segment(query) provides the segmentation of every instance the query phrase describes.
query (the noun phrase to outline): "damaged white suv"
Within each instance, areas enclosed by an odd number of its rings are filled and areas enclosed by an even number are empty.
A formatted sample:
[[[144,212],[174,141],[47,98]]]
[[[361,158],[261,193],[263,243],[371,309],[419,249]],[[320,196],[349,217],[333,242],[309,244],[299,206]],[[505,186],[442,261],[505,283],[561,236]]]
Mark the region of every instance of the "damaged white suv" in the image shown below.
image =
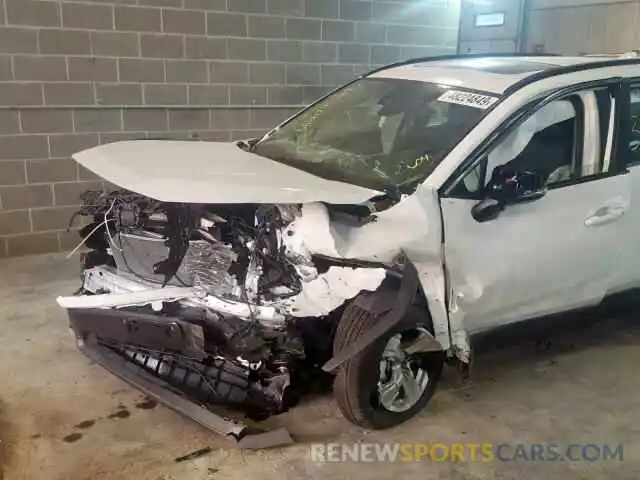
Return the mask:
[[[433,396],[445,362],[469,365],[474,335],[532,318],[600,304],[605,297],[640,285],[640,261],[635,253],[640,234],[640,216],[628,214],[632,196],[640,186],[634,179],[640,135],[634,114],[640,92],[632,77],[640,77],[640,63],[635,59],[497,56],[418,59],[378,69],[329,94],[258,139],[235,143],[146,140],[111,143],[75,154],[77,162],[122,189],[109,192],[86,192],[79,214],[92,219],[80,232],[89,251],[82,255],[82,286],[75,296],[58,298],[59,305],[67,309],[81,351],[143,391],[247,449],[290,442],[286,429],[264,431],[213,413],[221,405],[236,407],[255,420],[285,411],[317,383],[330,377],[339,408],[350,421],[368,428],[383,428],[402,422],[419,412]]]

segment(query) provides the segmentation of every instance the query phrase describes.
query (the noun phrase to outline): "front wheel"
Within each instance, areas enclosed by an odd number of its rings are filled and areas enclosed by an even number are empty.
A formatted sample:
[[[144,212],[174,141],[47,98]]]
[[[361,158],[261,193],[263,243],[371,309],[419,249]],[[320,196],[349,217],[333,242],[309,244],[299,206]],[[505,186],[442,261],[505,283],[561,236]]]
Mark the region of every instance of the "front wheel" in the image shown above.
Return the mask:
[[[426,315],[421,316],[425,319],[416,321],[416,316],[412,315],[403,320],[383,336],[360,353],[346,362],[340,369],[334,381],[334,396],[343,415],[354,424],[371,429],[383,429],[399,424],[411,418],[424,408],[434,394],[442,373],[445,356],[443,352],[435,352],[407,355],[404,350],[407,344],[418,336],[421,330],[432,332],[431,323]],[[334,354],[345,346],[356,341],[359,336],[374,326],[379,318],[352,303],[345,310],[340,320],[334,341]]]

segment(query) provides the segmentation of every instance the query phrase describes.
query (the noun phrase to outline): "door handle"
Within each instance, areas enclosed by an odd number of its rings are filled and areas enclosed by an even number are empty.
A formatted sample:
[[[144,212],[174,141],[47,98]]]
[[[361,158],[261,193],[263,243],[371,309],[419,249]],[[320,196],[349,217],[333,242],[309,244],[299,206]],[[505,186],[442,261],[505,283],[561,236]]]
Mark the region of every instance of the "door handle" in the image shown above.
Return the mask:
[[[611,204],[600,207],[596,210],[585,219],[584,223],[587,227],[603,225],[619,218],[626,212],[626,206],[622,204]]]

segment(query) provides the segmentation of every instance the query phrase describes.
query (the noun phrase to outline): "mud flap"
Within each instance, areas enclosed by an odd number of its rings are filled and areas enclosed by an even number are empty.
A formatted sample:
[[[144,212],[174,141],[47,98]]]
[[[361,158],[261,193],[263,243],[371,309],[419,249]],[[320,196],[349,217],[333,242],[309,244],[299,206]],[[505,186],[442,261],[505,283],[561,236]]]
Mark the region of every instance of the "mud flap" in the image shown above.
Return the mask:
[[[140,367],[99,346],[89,337],[86,341],[82,339],[77,340],[78,347],[83,354],[113,374],[156,401],[189,418],[224,438],[242,449],[260,449],[281,446],[293,443],[293,439],[287,430],[283,427],[267,432],[255,431],[248,426],[222,417],[188,400],[176,393],[167,383],[151,375]]]

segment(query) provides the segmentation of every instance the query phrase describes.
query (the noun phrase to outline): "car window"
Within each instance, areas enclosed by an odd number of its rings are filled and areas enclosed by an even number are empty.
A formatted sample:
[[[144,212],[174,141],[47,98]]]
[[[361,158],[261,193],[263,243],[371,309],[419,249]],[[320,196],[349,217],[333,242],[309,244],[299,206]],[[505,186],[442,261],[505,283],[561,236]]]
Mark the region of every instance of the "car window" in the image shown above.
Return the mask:
[[[640,86],[631,87],[630,96],[631,133],[629,146],[630,150],[630,163],[640,163]]]
[[[445,85],[392,78],[364,78],[346,86],[311,106],[262,138],[253,148],[254,153],[331,180],[341,181],[379,190],[405,193],[410,192],[432,172],[451,150],[481,119],[498,97],[493,95],[459,91]]]
[[[495,147],[489,154],[488,170],[492,171],[497,166],[502,165],[513,171],[534,171],[539,174],[550,184],[570,179],[576,167],[574,160],[576,156],[578,125],[578,117],[576,108],[570,100],[559,100],[546,105],[532,115]]]
[[[455,195],[467,195],[479,192],[489,179],[494,168],[498,166],[505,166],[514,171],[532,171],[538,173],[545,181],[548,186],[607,172],[610,166],[612,122],[615,103],[609,89],[598,89],[579,93],[547,104],[536,111],[497,143],[489,152],[484,161],[477,164],[464,176],[461,183],[451,192]],[[640,87],[638,93],[638,110],[640,114]]]

